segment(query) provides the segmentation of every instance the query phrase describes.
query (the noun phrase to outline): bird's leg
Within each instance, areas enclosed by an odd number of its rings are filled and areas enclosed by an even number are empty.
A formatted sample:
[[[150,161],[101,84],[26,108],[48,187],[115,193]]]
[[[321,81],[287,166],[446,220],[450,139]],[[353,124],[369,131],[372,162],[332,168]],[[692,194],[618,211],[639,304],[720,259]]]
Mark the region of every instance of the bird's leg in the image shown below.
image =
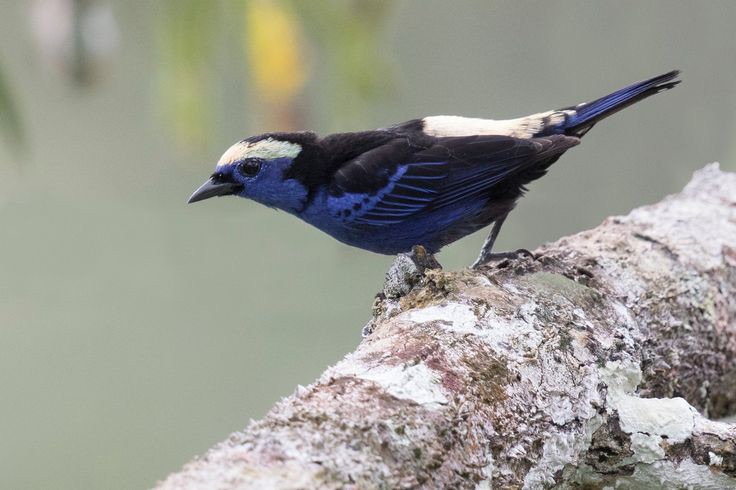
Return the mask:
[[[492,253],[493,246],[507,215],[504,215],[495,221],[489,234],[485,241],[478,257],[470,268],[477,269],[491,260],[495,260],[518,257],[520,255],[534,256],[532,253],[525,249],[519,249],[515,251]]]

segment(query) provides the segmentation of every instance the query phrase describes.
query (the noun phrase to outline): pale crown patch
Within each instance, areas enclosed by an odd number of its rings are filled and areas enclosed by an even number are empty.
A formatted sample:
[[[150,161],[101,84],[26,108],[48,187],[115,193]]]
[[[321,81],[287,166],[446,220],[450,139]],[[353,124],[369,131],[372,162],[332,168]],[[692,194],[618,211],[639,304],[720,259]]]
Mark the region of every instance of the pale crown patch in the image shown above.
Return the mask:
[[[217,167],[227,166],[247,158],[260,158],[266,160],[270,160],[280,158],[295,158],[300,152],[302,148],[299,144],[267,138],[263,140],[255,142],[251,142],[241,141],[231,146],[222,156],[218,162]]]

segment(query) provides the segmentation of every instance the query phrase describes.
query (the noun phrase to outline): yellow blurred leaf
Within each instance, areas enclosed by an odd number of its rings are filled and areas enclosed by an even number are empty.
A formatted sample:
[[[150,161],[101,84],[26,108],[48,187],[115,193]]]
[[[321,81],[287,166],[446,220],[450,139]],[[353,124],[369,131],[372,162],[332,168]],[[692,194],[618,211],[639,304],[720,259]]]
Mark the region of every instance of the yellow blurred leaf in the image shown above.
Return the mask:
[[[294,12],[288,5],[276,0],[254,0],[246,4],[245,17],[246,26],[244,40],[250,68],[258,94],[266,99],[268,103],[285,103],[294,98],[302,89],[308,77],[308,65],[303,47],[305,41],[299,22]]]

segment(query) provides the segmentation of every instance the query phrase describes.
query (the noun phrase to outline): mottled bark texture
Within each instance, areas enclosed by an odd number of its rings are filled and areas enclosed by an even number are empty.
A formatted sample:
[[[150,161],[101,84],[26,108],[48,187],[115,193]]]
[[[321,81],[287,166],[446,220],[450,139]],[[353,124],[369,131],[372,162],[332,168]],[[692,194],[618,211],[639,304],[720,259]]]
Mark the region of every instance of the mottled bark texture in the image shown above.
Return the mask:
[[[365,488],[600,488],[736,488],[736,426],[708,420],[736,413],[736,174],[722,173],[715,163],[698,172],[683,192],[623,217],[610,218],[596,228],[541,247],[534,258],[520,256],[479,270],[443,271],[420,255],[415,261],[401,256],[390,270],[386,287],[373,306],[375,315],[356,351],[326,371],[317,382],[280,401],[262,420],[253,423],[161,483],[160,489]]]

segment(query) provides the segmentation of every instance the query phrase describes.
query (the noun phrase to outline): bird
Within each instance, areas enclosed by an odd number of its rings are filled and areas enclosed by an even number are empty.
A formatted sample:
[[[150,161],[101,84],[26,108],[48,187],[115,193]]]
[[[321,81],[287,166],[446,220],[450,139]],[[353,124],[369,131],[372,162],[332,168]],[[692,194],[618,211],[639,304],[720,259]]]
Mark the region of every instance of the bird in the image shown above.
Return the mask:
[[[471,267],[478,268],[489,262],[527,251],[493,252],[494,243],[507,217],[527,189],[527,185],[543,176],[562,154],[579,144],[583,136],[600,121],[633,104],[678,84],[679,71],[676,70],[633,84],[590,102],[506,120],[442,115],[418,118],[376,130],[336,133],[321,137],[313,132],[272,132],[246,138],[230,146],[219,160],[211,177],[191,195],[188,202],[192,203],[217,196],[235,195],[290,213],[346,244],[380,254],[394,255],[408,252],[420,245],[430,254],[436,254],[446,245],[486,227],[492,226],[478,257]]]

